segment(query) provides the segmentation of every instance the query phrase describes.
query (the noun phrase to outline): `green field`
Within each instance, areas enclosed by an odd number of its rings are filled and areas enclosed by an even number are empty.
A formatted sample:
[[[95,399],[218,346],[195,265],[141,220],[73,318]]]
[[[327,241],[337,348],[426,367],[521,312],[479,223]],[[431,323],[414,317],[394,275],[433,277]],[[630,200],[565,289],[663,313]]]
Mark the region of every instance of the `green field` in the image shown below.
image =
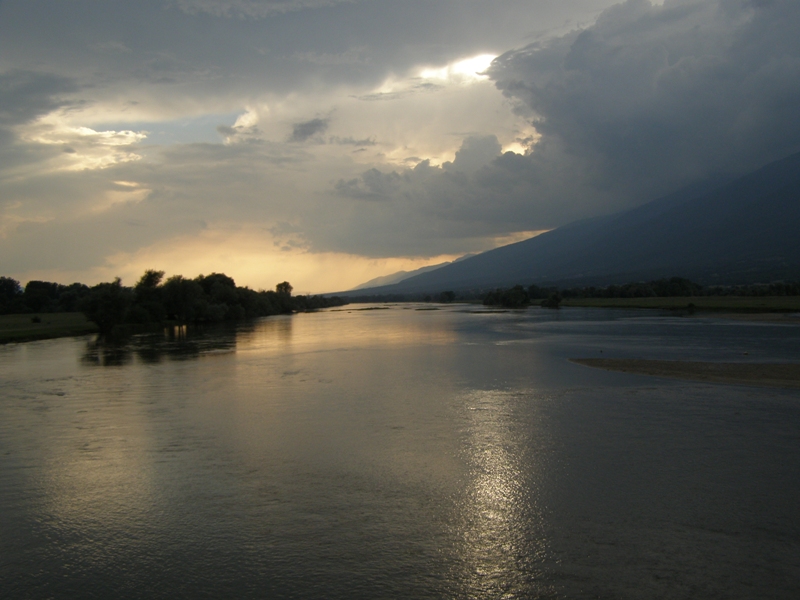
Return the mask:
[[[669,309],[674,310],[687,308],[689,304],[693,304],[696,310],[739,312],[787,312],[800,311],[800,296],[766,296],[762,297],[754,296],[750,297],[742,296],[700,296],[702,297],[634,298],[572,298],[563,300],[562,306],[573,307],[633,308]]]
[[[96,325],[88,321],[82,313],[41,313],[39,314],[24,314],[0,315],[0,343],[17,342],[89,334],[97,331]],[[42,321],[38,323],[33,322],[36,316]]]

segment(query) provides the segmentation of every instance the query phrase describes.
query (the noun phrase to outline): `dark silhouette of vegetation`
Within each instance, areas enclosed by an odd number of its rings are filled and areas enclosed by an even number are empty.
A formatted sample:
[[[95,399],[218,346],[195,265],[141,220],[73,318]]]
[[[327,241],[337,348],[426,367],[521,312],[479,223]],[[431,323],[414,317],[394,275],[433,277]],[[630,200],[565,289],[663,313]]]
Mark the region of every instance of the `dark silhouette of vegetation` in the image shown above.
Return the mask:
[[[519,285],[509,289],[498,289],[487,294],[482,303],[487,306],[501,306],[507,308],[523,308],[531,305],[531,299],[526,289]]]
[[[23,290],[18,281],[7,277],[0,277],[0,314],[74,312],[83,312],[89,320],[96,323],[102,335],[107,336],[121,326],[141,326],[166,322],[187,323],[214,323],[318,309],[346,304],[345,300],[337,297],[305,296],[292,296],[292,286],[286,281],[279,283],[274,291],[256,291],[246,287],[238,287],[232,278],[224,274],[216,273],[191,279],[178,275],[166,279],[163,271],[147,270],[132,288],[123,286],[119,279],[91,287],[77,283],[68,286],[44,281],[30,281]]]
[[[704,295],[703,287],[685,278],[673,277],[672,278],[656,280],[648,282],[636,282],[619,285],[610,285],[605,287],[569,288],[560,291],[564,298],[631,298],[654,297],[688,297]]]
[[[489,306],[502,306],[508,308],[521,308],[535,303],[536,300],[542,300],[541,306],[558,308],[562,300],[581,298],[623,298],[727,296],[800,296],[800,282],[775,282],[767,284],[754,284],[734,286],[714,286],[705,288],[685,278],[673,277],[647,282],[638,282],[602,287],[567,288],[530,286],[526,289],[519,285],[506,289],[497,289],[484,294],[483,304]]]
[[[560,306],[562,299],[560,293],[556,291],[549,294],[548,298],[547,298],[541,302],[541,306],[545,308],[549,308],[556,309],[560,308]]]
[[[30,281],[23,290],[18,281],[8,277],[0,277],[0,314],[16,314],[38,312],[49,313],[78,311],[78,303],[89,293],[89,286],[77,283],[66,285],[41,281]]]
[[[128,313],[133,300],[133,294],[131,290],[122,286],[120,278],[116,278],[113,282],[99,284],[90,289],[90,293],[82,300],[81,309],[89,320],[97,324],[100,333],[105,336],[110,335],[117,326],[124,322]]]
[[[439,296],[439,302],[444,303],[451,303],[456,299],[456,294],[452,291],[443,291]]]

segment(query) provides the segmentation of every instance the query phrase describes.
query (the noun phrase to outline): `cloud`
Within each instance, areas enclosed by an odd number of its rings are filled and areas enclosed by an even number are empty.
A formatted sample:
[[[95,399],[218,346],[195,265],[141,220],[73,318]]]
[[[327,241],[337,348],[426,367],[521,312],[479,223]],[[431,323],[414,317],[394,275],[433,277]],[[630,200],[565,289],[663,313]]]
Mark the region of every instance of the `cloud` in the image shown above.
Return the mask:
[[[527,175],[547,184],[540,196],[549,203],[563,202],[565,198],[591,213],[601,209],[591,201],[560,194],[579,178],[585,199],[607,199],[611,191],[620,199],[611,207],[642,202],[704,177],[738,174],[800,149],[800,38],[796,35],[800,22],[800,3],[790,0],[755,2],[744,0],[666,0],[662,7],[642,0],[631,0],[606,10],[592,26],[542,44],[533,44],[500,56],[487,73],[502,91],[518,104],[518,113],[528,115],[542,137],[531,156]],[[547,188],[555,195],[547,198]]]
[[[354,0],[172,0],[172,4],[176,5],[182,10],[190,14],[205,13],[219,17],[240,17],[263,18],[275,14],[279,14],[313,8],[320,8],[350,2]]]
[[[368,56],[368,50],[364,47],[349,49],[343,52],[334,54],[330,53],[304,52],[295,52],[291,57],[296,60],[322,66],[349,65],[361,65],[370,64],[371,61]]]
[[[293,127],[290,139],[291,142],[305,142],[318,135],[325,132],[328,128],[329,124],[329,119],[316,118],[311,120],[294,124]]]
[[[581,218],[636,206],[702,179],[735,176],[800,149],[800,36],[800,3],[789,0],[754,2],[742,0],[668,0],[661,6],[642,0],[631,0],[604,11],[593,26],[500,55],[488,71],[489,76],[537,132],[518,136],[519,152],[501,152],[498,140],[488,136],[466,136],[454,159],[437,167],[425,161],[410,169],[371,169],[354,178],[338,180],[334,192],[360,205],[347,213],[352,221],[338,231],[317,227],[311,236],[316,244],[369,253],[449,252],[458,247],[480,248],[491,236],[516,231],[548,229]]]
[[[28,122],[40,116],[72,104],[64,95],[78,90],[78,85],[71,79],[49,73],[21,70],[14,70],[0,73],[0,126],[11,126]]]
[[[337,180],[334,191],[347,205],[338,204],[338,210],[348,216],[344,221],[321,206],[313,217],[306,219],[306,234],[314,250],[324,249],[375,256],[426,256],[457,253],[466,248],[482,250],[494,247],[498,239],[517,232],[537,229],[529,226],[532,214],[538,214],[539,222],[553,222],[552,208],[536,206],[536,186],[530,171],[530,160],[512,152],[501,153],[501,146],[495,135],[467,136],[453,160],[434,167],[428,160],[419,162],[415,167],[388,171],[372,168],[353,178]]]
[[[488,135],[484,136],[472,136],[465,139],[460,149],[456,152],[454,160],[443,165],[443,168],[447,171],[456,171],[469,172],[474,171],[488,164],[501,154],[502,147],[495,135]]]
[[[333,136],[329,138],[328,142],[332,144],[348,146],[354,146],[361,148],[375,146],[377,142],[374,137],[372,138],[356,139],[351,136],[339,137],[341,136]]]

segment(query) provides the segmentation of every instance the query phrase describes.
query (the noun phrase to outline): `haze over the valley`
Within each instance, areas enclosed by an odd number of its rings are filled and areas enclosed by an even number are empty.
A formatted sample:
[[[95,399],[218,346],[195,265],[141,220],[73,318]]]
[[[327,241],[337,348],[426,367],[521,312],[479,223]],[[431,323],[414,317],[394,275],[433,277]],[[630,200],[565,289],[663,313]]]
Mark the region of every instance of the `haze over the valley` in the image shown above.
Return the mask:
[[[119,276],[130,286],[148,267],[188,276],[224,271],[242,285],[267,289],[288,278],[300,293],[348,289],[376,277],[448,261],[522,239],[579,219],[623,211],[705,180],[731,180],[800,150],[800,4],[794,0],[667,0],[663,2],[595,0],[414,0],[401,2],[385,0],[0,0],[0,276],[93,284]]]

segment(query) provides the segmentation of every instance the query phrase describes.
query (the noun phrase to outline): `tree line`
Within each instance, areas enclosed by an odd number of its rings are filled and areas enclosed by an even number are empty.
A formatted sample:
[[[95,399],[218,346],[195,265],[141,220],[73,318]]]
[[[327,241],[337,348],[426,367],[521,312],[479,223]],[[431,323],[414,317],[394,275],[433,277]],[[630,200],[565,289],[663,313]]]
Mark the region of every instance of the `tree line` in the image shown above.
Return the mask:
[[[508,288],[459,290],[458,292],[445,291],[438,294],[428,293],[404,293],[352,296],[348,300],[353,303],[396,302],[481,302],[485,305],[511,308],[542,304],[551,307],[558,306],[563,298],[631,298],[664,297],[725,296],[800,296],[800,282],[776,282],[765,284],[727,285],[703,286],[685,278],[673,277],[643,282],[633,282],[619,285],[575,287],[563,288],[557,286],[519,285]]]
[[[268,316],[342,305],[346,303],[342,298],[302,295],[292,296],[292,286],[287,282],[279,283],[274,290],[259,291],[237,286],[232,278],[220,272],[189,279],[179,275],[164,279],[164,271],[147,270],[133,287],[122,286],[120,278],[90,287],[79,283],[67,285],[41,281],[29,281],[23,290],[18,281],[8,277],[0,277],[0,314],[48,312],[83,312],[89,320],[95,322],[102,333],[109,333],[118,325],[142,325],[163,323],[168,321],[184,323],[216,322]]]
[[[548,307],[558,307],[562,299],[577,298],[631,298],[664,297],[733,296],[800,296],[800,282],[775,282],[767,284],[757,284],[726,286],[703,286],[685,278],[674,277],[644,282],[635,282],[619,285],[611,285],[603,287],[577,287],[561,289],[557,287],[540,287],[536,285],[525,287],[518,285],[511,288],[493,290],[484,295],[483,304],[489,306],[502,306],[508,308],[517,308],[537,304]]]

